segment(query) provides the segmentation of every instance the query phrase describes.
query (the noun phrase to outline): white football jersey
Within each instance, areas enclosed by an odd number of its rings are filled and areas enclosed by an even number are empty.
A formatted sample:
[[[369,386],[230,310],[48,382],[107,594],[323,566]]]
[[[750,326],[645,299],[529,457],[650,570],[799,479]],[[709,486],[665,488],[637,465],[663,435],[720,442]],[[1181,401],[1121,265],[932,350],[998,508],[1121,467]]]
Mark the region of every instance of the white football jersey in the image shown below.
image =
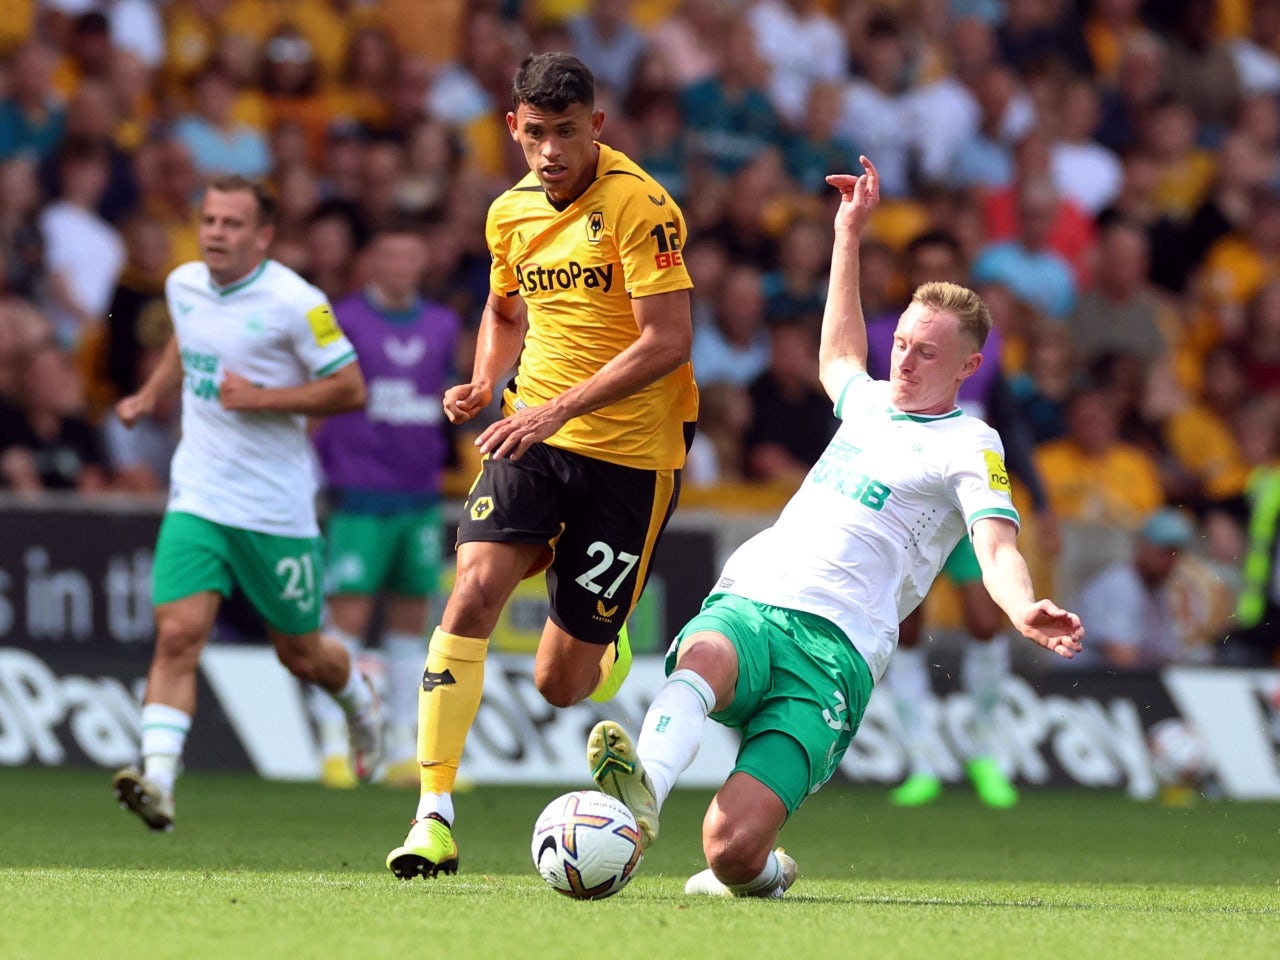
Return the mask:
[[[859,373],[846,386],[834,409],[842,426],[773,525],[744,543],[729,557],[716,588],[771,605],[817,613],[840,627],[865,659],[878,682],[897,643],[899,623],[922,601],[951,551],[979,518],[1003,517],[1017,524],[1000,438],[992,428],[957,408],[944,415],[926,416],[904,413],[889,404],[888,384]]]
[[[263,387],[298,386],[329,375],[357,359],[355,351],[337,324],[326,296],[285,266],[268,259],[246,278],[223,288],[215,285],[204,262],[190,262],[173,269],[166,281],[166,298],[181,354],[184,376],[182,400],[182,437],[174,457],[168,510],[195,514],[221,524],[278,535],[302,537],[319,535],[314,502],[316,483],[304,415],[273,412],[224,410],[219,401],[219,386],[226,370],[236,373]]]

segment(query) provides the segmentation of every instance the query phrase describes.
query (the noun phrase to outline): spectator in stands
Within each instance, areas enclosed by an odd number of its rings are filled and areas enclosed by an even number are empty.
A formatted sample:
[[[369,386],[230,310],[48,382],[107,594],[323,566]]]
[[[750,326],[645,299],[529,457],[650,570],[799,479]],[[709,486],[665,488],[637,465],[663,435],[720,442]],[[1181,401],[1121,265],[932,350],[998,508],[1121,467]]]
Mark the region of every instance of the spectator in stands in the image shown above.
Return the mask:
[[[199,181],[188,147],[176,139],[167,138],[148,142],[135,155],[135,172],[141,195],[141,211],[163,224],[168,235],[171,258],[170,267],[198,258],[196,194]]]
[[[277,163],[275,180],[279,206],[272,256],[299,272],[306,273],[306,235],[309,222],[321,203],[321,183],[314,169],[304,161],[294,160],[286,163]]]
[[[744,439],[746,477],[759,481],[780,483],[796,488],[833,437],[838,423],[817,376],[817,330],[820,320],[816,317],[811,320],[790,318],[776,322],[769,329],[769,364],[765,371],[753,380],[748,387],[752,416]]]
[[[769,360],[769,338],[765,323],[766,304],[761,273],[754,267],[742,264],[728,268],[721,286],[713,324],[700,326],[694,332],[691,360],[699,387],[725,382],[744,387],[767,368]]]
[[[249,178],[263,177],[271,171],[271,158],[267,140],[262,132],[236,120],[232,113],[235,97],[235,86],[221,67],[211,66],[202,71],[194,82],[193,92],[196,109],[180,116],[173,126],[173,137],[186,146],[198,173],[205,178],[226,174],[234,174]]]
[[[20,349],[19,328],[9,307],[13,299],[0,299],[0,419],[13,411],[18,392],[18,358]]]
[[[1254,95],[1244,99],[1234,130],[1250,137],[1265,154],[1268,173],[1267,183],[1274,188],[1280,188],[1280,99],[1267,95]]]
[[[690,132],[692,149],[695,159],[706,161],[722,175],[731,175],[744,167],[764,151],[780,145],[784,141],[782,124],[767,95],[768,67],[756,52],[755,35],[750,24],[743,20],[733,20],[720,40],[724,50],[719,72],[680,91],[681,111]]]
[[[297,124],[303,131],[308,149],[308,157],[313,162],[320,156],[326,131],[333,120],[338,106],[326,93],[321,82],[321,66],[310,43],[298,28],[290,24],[281,24],[267,39],[263,47],[264,57],[262,83],[271,125],[287,122]]]
[[[1198,399],[1192,396],[1177,381],[1171,364],[1159,364],[1149,374],[1144,410],[1159,426],[1161,444],[1193,486],[1181,503],[1200,511],[1216,507],[1238,512],[1251,466],[1233,435],[1232,424],[1238,417],[1246,396],[1243,365],[1237,351],[1222,344],[1208,353],[1204,360],[1202,388]]]
[[[1095,137],[1100,118],[1099,95],[1093,83],[1086,76],[1077,76],[1067,81],[1062,91],[1058,109],[1053,116],[1052,129],[1056,137],[1050,148],[1050,163],[1051,175],[1060,194],[1071,200],[1089,215],[1094,215],[1110,204],[1119,192],[1123,176],[1122,165],[1117,155],[1109,148],[1098,142]]]
[[[108,169],[107,182],[96,209],[102,218],[114,224],[120,223],[138,204],[138,190],[129,156],[117,146],[113,135],[117,123],[116,98],[107,81],[90,77],[81,80],[66,109],[64,141],[81,140],[98,144],[107,155]],[[53,154],[41,164],[40,177],[46,196],[59,196],[62,191],[58,154]]]
[[[495,10],[477,4],[469,10],[464,24],[462,48],[459,58],[443,65],[431,78],[424,105],[426,115],[460,128],[464,128],[505,107],[508,98],[496,96],[496,77],[506,69],[510,57],[509,48],[511,42],[509,27]],[[509,85],[509,73],[503,80]]]
[[[1069,330],[1062,324],[1042,319],[1032,325],[1026,344],[1026,364],[1009,378],[1010,390],[1026,415],[1036,444],[1060,438],[1065,432],[1065,410],[1076,370]]]
[[[1180,602],[1175,572],[1180,555],[1193,547],[1197,531],[1183,513],[1166,507],[1151,514],[1136,532],[1132,559],[1111,564],[1083,585],[1077,607],[1090,625],[1090,649],[1070,666],[1116,670],[1157,669],[1174,663],[1205,662],[1211,655],[1211,647],[1188,645],[1189,620],[1195,614]]]
[[[365,145],[363,160],[363,181],[359,204],[359,225],[362,229],[361,240],[367,235],[368,225],[378,223],[399,213],[400,192],[407,166],[407,156],[399,140],[388,137],[375,137]]]
[[[135,59],[149,71],[155,70],[162,65],[165,52],[165,27],[162,8],[151,0],[112,0],[108,3],[110,35],[113,61],[120,53]]]
[[[720,484],[734,484],[743,481],[745,434],[752,421],[752,408],[750,396],[744,387],[726,382],[718,382],[700,389],[698,427],[686,461],[681,480],[694,486],[711,487]]]
[[[52,154],[61,140],[65,122],[65,107],[50,87],[55,61],[55,53],[38,40],[22,47],[13,54],[9,64],[5,94],[0,100],[0,162],[23,156],[32,156],[40,160]]]
[[[1048,317],[1060,320],[1066,319],[1074,308],[1077,294],[1076,283],[1069,263],[1048,244],[1057,213],[1060,197],[1049,178],[1036,178],[1019,184],[1017,190],[1017,235],[1011,239],[991,244],[981,251],[973,265],[973,279],[979,283],[999,282]]]
[[[817,82],[810,87],[807,105],[797,128],[787,137],[783,148],[788,172],[799,188],[812,194],[821,194],[826,187],[824,178],[831,170],[852,168],[853,158],[862,152],[837,131],[842,109],[843,85],[830,82]]]
[[[1258,93],[1274,96],[1280,93],[1280,2],[1276,0],[1254,0],[1250,5],[1248,35],[1231,39],[1228,44],[1243,94],[1247,96]]]
[[[679,90],[694,86],[719,74],[723,61],[724,47],[721,40],[727,30],[733,10],[728,0],[681,0],[677,10],[650,30],[650,58],[654,73],[653,80]]]
[[[0,293],[34,299],[41,295],[44,281],[44,241],[38,225],[37,214],[41,199],[34,161],[29,159],[13,159],[0,164],[0,265],[4,266],[0,278]]]
[[[1094,73],[1104,85],[1123,84],[1128,57],[1140,41],[1154,38],[1139,14],[1144,0],[1092,0],[1083,27],[1083,32],[1089,51],[1090,61]]]
[[[763,283],[766,300],[766,321],[773,323],[789,318],[820,318],[826,296],[829,249],[829,230],[824,222],[815,218],[797,217],[788,226],[781,240],[777,269],[764,274]]]
[[[348,44],[338,96],[334,111],[336,116],[350,118],[373,131],[387,131],[393,127],[393,104],[400,56],[392,29],[382,24],[367,24],[353,33]]]
[[[842,115],[836,133],[845,140],[857,143],[860,150],[876,157],[881,176],[881,191],[886,198],[904,197],[916,186],[912,178],[918,158],[918,138],[922,133],[913,122],[905,74],[907,53],[899,22],[888,13],[878,14],[868,23],[866,37],[859,55],[859,68],[846,85]]]
[[[566,26],[571,43],[570,50],[590,68],[603,90],[622,100],[629,95],[637,70],[646,47],[646,37],[629,21],[629,0],[589,0],[583,13],[568,20]]]
[[[1122,351],[1138,357],[1146,367],[1167,356],[1180,331],[1180,320],[1168,298],[1156,292],[1147,279],[1149,266],[1149,242],[1144,230],[1122,220],[1114,220],[1101,233],[1094,287],[1082,293],[1069,320],[1072,343],[1077,357],[1086,364],[1099,355],[1109,351]]]
[[[1087,384],[1074,391],[1066,404],[1065,419],[1067,430],[1065,437],[1040,444],[1035,453],[1036,465],[1048,491],[1051,507],[1063,522],[1134,530],[1151,511],[1165,504],[1157,465],[1142,451],[1120,439],[1118,403],[1108,388]]]
[[[1206,197],[1213,181],[1216,165],[1212,152],[1198,145],[1196,141],[1198,127],[1194,112],[1187,103],[1168,95],[1151,104],[1139,119],[1139,146],[1153,158],[1158,168],[1154,197],[1158,209],[1176,220],[1186,220]]]
[[[1243,363],[1246,392],[1250,394],[1280,397],[1280,277],[1275,277],[1267,282],[1247,306],[1245,328],[1242,336],[1235,344]]]
[[[679,100],[676,94],[664,88],[641,89],[633,94],[631,110],[635,117],[638,144],[634,157],[656,181],[662,184],[678,202],[685,204],[689,189],[689,154],[687,133],[680,112]]]
[[[845,38],[836,22],[824,9],[819,0],[758,0],[747,7],[745,14],[754,32],[757,51],[769,66],[770,74],[768,89],[770,100],[781,119],[792,129],[804,126],[810,91],[817,83],[832,83],[843,79],[848,57]],[[847,169],[847,164],[833,169]]]
[[[722,192],[711,195],[715,202],[715,218],[695,233],[691,225],[691,234],[703,238],[711,237],[721,244],[735,263],[749,264],[762,271],[777,263],[779,229],[792,210],[789,180],[782,160],[781,150],[769,146],[757,153],[728,179]],[[701,189],[694,189],[695,198]]]
[[[258,38],[238,32],[227,32],[219,36],[215,51],[208,64],[222,71],[234,91],[231,113],[233,120],[264,134],[274,135],[271,112],[264,88],[263,74],[264,54],[263,45]]]
[[[157,112],[157,98],[153,72],[131,52],[119,50],[114,57],[109,81],[115,107],[116,123],[113,136],[119,148],[131,155],[143,146],[152,134]]]
[[[1242,229],[1226,235],[1212,244],[1206,254],[1198,280],[1204,293],[1219,310],[1221,323],[1228,336],[1241,331],[1236,320],[1223,314],[1237,313],[1258,296],[1266,284],[1280,277],[1280,193],[1265,186],[1252,192],[1249,214]]]
[[[1021,87],[1017,74],[1005,64],[997,63],[986,67],[976,79],[974,86],[974,96],[980,112],[978,129],[959,144],[952,158],[946,181],[956,187],[977,187],[989,190],[1006,188],[1013,182],[1015,170],[1013,144],[1027,132],[1028,125],[1032,122],[1029,100]]]
[[[1006,0],[1004,17],[998,31],[1001,59],[1019,71],[1041,64],[1050,59],[1059,60],[1068,69],[1081,72],[1092,72],[1093,62],[1081,25],[1073,10],[1074,5],[1058,0]]]
[[[1141,122],[1148,110],[1167,94],[1166,46],[1158,36],[1139,25],[1134,31],[1127,34],[1122,44],[1116,48],[1115,55],[1119,58],[1115,68],[1115,78],[1101,86],[1100,120],[1097,136],[1098,141],[1120,154],[1139,143]],[[1118,0],[1127,4],[1133,0]]]
[[[73,97],[82,82],[91,79],[105,81],[110,71],[112,56],[111,28],[106,15],[99,10],[87,10],[74,17],[64,43],[65,54],[53,78],[54,86],[67,98]]]
[[[104,454],[97,431],[80,413],[83,402],[82,389],[69,358],[54,340],[51,334],[28,346],[19,354],[17,407],[0,419],[0,485],[19,492],[62,490],[90,493],[107,489],[108,479]]]
[[[1216,174],[1208,194],[1187,221],[1175,223],[1177,234],[1169,240],[1153,238],[1153,242],[1160,242],[1164,252],[1161,263],[1153,265],[1152,277],[1159,282],[1168,277],[1177,278],[1171,289],[1183,290],[1187,278],[1193,275],[1214,243],[1225,236],[1244,230],[1252,210],[1253,196],[1267,186],[1270,174],[1269,156],[1255,138],[1241,130],[1232,130],[1222,141],[1216,153],[1217,163]]]
[[[59,342],[68,347],[76,344],[89,332],[102,323],[126,256],[120,233],[96,213],[110,176],[109,155],[102,143],[86,140],[71,140],[59,147],[58,166],[62,190],[60,197],[41,211],[38,225],[45,241],[45,261],[50,274],[45,307]]]
[[[324,292],[331,302],[340,300],[355,289],[354,269],[356,252],[359,246],[358,225],[349,211],[339,204],[328,203],[321,206],[312,217],[307,227],[306,271],[304,277]]]
[[[1229,44],[1214,32],[1215,0],[1176,0],[1168,6],[1177,11],[1169,44],[1168,62],[1170,90],[1176,98],[1190,107],[1197,123],[1200,142],[1209,145],[1216,144],[1239,108],[1242,91],[1239,77]]]
[[[1014,179],[1008,186],[985,193],[982,199],[982,211],[989,243],[1014,239],[1021,230],[1021,199],[1025,184],[1044,179],[1053,180],[1050,149],[1052,141],[1047,128],[1034,128],[1018,141],[1014,148]],[[1070,263],[1077,286],[1083,288],[1089,286],[1092,263],[1091,257],[1096,240],[1096,228],[1090,216],[1073,202],[1059,193],[1056,197],[1048,226],[1043,244]]]

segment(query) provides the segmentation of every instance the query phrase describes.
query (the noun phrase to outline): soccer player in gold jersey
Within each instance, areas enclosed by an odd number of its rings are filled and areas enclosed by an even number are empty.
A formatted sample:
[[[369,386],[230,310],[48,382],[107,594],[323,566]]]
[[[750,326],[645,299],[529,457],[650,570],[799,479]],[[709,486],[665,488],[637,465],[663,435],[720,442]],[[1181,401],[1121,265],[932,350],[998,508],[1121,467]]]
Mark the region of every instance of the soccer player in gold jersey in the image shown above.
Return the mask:
[[[459,531],[455,587],[431,640],[419,700],[420,797],[415,820],[403,844],[390,852],[386,864],[401,879],[457,872],[452,793],[464,741],[480,705],[489,633],[520,580],[545,570],[551,609],[536,654],[535,681],[543,697],[556,707],[613,696],[631,664],[623,625],[645,586],[655,546],[677,502],[680,474],[697,413],[697,393],[689,360],[692,335],[689,276],[683,261],[685,222],[672,197],[629,158],[599,141],[605,115],[594,104],[594,78],[583,62],[562,52],[527,56],[514,78],[508,131],[524,152],[531,172],[491,204],[485,229],[492,258],[491,280],[470,381],[447,389],[442,402],[449,421],[463,424],[489,405],[498,386],[515,369],[502,394],[503,417],[476,438],[485,460],[466,501]]]

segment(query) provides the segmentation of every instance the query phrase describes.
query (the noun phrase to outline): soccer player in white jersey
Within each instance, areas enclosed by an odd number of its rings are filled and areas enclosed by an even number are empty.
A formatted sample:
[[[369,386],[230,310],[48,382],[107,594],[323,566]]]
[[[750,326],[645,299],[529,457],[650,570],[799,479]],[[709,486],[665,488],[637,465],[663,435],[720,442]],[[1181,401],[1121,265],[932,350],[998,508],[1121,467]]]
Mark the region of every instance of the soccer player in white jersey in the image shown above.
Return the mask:
[[[161,395],[182,386],[182,438],[174,456],[169,501],[155,548],[153,594],[157,635],[141,716],[141,765],[117,772],[112,786],[119,801],[154,830],[172,830],[174,783],[195,707],[197,662],[221,603],[236,583],[262,616],[281,662],[295,675],[330,691],[348,715],[358,766],[367,774],[377,759],[381,736],[380,709],[368,683],[352,666],[345,647],[319,633],[323,579],[306,419],[358,409],[365,403],[365,384],[353,348],[337,324],[324,293],[266,255],[274,234],[275,199],[257,184],[237,176],[212,181],[203,196],[198,236],[203,260],[179,265],[166,279],[166,300],[175,331],[159,364],[138,392],[119,401],[116,414],[129,427],[151,412]]]
[[[859,297],[859,242],[879,195],[877,169],[863,156],[864,174],[827,177],[841,192],[819,356],[820,378],[843,425],[776,521],[733,553],[702,609],[677,636],[667,656],[668,678],[644,718],[636,747],[619,724],[604,720],[589,735],[588,760],[599,788],[623,801],[636,814],[645,846],[656,840],[660,806],[697,751],[706,717],[741,730],[741,745],[734,769],[711,803],[703,823],[703,847],[709,866],[686,884],[688,894],[780,897],[796,878],[796,862],[774,844],[788,816],[832,775],[858,727],[874,684],[883,674],[896,644],[898,623],[922,601],[948,554],[963,535],[970,535],[990,594],[1024,637],[1068,659],[1081,649],[1083,629],[1078,616],[1045,599],[1036,601],[1026,563],[1015,545],[1018,516],[1011,502],[998,433],[956,407],[957,388],[978,369],[991,316],[976,293],[951,283],[921,285],[897,324],[888,383],[866,375],[866,333]]]

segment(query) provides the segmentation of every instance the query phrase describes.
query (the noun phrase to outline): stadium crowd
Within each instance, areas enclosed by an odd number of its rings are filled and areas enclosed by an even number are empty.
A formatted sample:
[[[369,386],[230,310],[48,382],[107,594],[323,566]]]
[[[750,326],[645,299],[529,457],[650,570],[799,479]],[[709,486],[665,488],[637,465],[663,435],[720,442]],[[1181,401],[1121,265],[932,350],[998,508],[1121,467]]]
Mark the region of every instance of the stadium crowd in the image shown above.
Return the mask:
[[[281,200],[273,256],[338,300],[367,282],[362,251],[389,215],[415,217],[431,249],[421,293],[458,311],[473,335],[488,288],[487,204],[526,172],[504,122],[513,71],[527,51],[571,50],[596,72],[607,141],[649,170],[681,204],[689,222],[688,266],[694,281],[694,363],[704,409],[686,472],[686,502],[780,506],[836,429],[817,380],[816,336],[825,292],[831,216],[825,173],[856,170],[860,152],[876,159],[884,195],[862,254],[863,308],[869,320],[902,310],[909,276],[928,278],[927,251],[952,252],[997,322],[1002,380],[1023,414],[1055,522],[1041,526],[1023,498],[1024,542],[1038,575],[1057,577],[1064,601],[1118,558],[1161,507],[1176,507],[1193,536],[1155,547],[1181,553],[1170,581],[1184,636],[1169,660],[1270,662],[1280,646],[1265,628],[1280,484],[1280,0],[142,0],[9,0],[0,23],[0,489],[163,491],[177,427],[176,402],[139,431],[123,431],[109,409],[145,379],[169,333],[162,283],[171,267],[194,258],[199,186],[219,173],[266,179]],[[1218,642],[1239,626],[1255,626],[1244,646]]]

